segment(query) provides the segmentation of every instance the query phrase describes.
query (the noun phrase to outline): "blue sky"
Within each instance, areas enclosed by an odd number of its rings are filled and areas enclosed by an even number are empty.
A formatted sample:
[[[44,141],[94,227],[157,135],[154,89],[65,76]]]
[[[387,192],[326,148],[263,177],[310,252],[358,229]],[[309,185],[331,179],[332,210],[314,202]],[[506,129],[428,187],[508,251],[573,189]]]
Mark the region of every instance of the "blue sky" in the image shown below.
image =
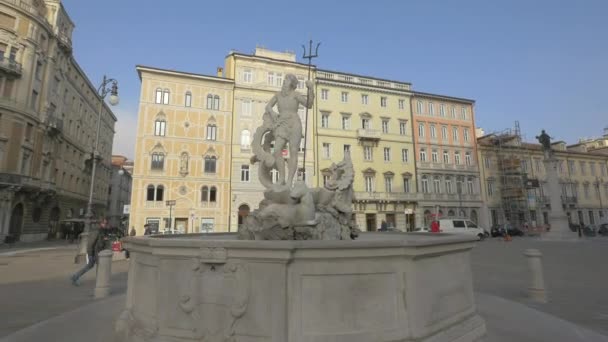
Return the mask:
[[[606,103],[608,96],[608,0],[568,1],[486,1],[482,0],[444,1],[264,1],[217,1],[179,0],[171,2],[135,0],[110,0],[98,1],[62,0],[76,26],[73,39],[75,57],[95,84],[99,83],[104,73],[119,80],[121,103],[115,110],[118,118],[114,152],[132,157],[140,84],[134,66],[138,64],[202,73],[213,74],[230,50],[251,53],[257,44],[275,50],[294,50],[300,55],[302,44],[311,38],[322,43],[316,64],[323,68],[411,82],[415,90],[476,99],[476,124],[489,132],[510,128],[518,119],[525,137],[530,141],[543,127],[554,138],[573,143],[580,137],[600,135],[608,122]]]

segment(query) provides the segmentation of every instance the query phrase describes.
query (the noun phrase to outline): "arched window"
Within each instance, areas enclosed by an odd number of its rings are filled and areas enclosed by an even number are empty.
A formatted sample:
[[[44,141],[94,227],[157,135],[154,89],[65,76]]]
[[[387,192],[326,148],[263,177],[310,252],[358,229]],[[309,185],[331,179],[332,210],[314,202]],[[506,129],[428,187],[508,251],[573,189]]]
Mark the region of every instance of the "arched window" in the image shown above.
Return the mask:
[[[166,122],[164,119],[158,118],[160,119],[156,119],[154,127],[154,135],[157,136],[165,136],[166,132]]]
[[[158,185],[156,189],[156,201],[163,201],[164,190],[164,186],[162,185]]]
[[[214,156],[207,156],[206,158],[205,156],[204,172],[207,173],[215,173],[216,171],[216,157]]]
[[[238,225],[240,225],[244,223],[244,219],[249,215],[250,211],[250,207],[246,204],[242,204],[238,209]]]
[[[455,214],[454,210],[449,210],[448,213],[448,217],[452,217],[456,215]]]
[[[242,131],[241,136],[241,148],[245,149],[249,149],[250,147],[250,134],[249,130],[246,130],[246,129]]]
[[[163,92],[163,104],[168,105],[169,103],[169,97],[170,93],[169,89],[164,89]]]
[[[209,196],[209,201],[212,202],[216,202],[217,200],[217,188],[214,186],[213,185],[210,189]]]
[[[164,168],[164,154],[156,152],[152,154],[151,169],[156,170],[163,170]]]
[[[191,107],[192,103],[192,95],[190,91],[187,91],[185,94],[185,107]]]
[[[214,95],[210,94],[207,96],[207,100],[206,107],[208,109],[213,109],[213,96]]]
[[[201,189],[201,201],[203,202],[207,202],[208,200],[208,196],[209,190],[207,186],[203,186]]]
[[[148,185],[147,188],[147,195],[146,200],[149,201],[154,201],[154,199],[155,189],[153,185]]]
[[[207,135],[206,139],[214,141],[217,140],[217,126],[214,124],[208,124],[207,127]]]
[[[155,103],[159,104],[163,103],[162,102],[163,93],[161,88],[157,88],[155,92]]]
[[[219,110],[220,102],[220,97],[217,95],[215,95],[214,98],[214,102],[213,109],[215,110]]]

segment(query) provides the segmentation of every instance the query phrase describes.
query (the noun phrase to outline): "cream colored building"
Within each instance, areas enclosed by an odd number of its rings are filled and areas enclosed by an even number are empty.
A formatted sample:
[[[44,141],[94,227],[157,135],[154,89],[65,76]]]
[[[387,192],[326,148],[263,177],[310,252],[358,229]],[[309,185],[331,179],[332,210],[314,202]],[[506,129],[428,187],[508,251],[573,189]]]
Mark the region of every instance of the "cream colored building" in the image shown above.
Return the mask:
[[[383,219],[389,226],[403,230],[413,227],[415,220],[414,213],[419,196],[416,192],[416,179],[411,121],[410,100],[411,92],[409,83],[393,81],[326,70],[318,70],[316,74],[316,118],[315,123],[316,149],[315,169],[318,173],[316,186],[323,186],[329,175],[329,168],[332,163],[341,161],[346,153],[350,153],[355,171],[354,191],[355,190],[354,212],[357,223],[362,230],[374,231],[379,228]]]
[[[135,151],[136,156],[133,172],[133,185],[131,201],[130,226],[135,227],[139,236],[143,234],[144,224],[148,224],[162,232],[169,230],[186,233],[227,231],[229,227],[231,148],[231,136],[234,81],[222,76],[212,76],[140,66],[136,66],[141,82],[141,89]],[[168,206],[166,201],[175,201],[175,205]]]
[[[7,234],[24,240],[41,240],[48,237],[55,237],[62,219],[83,217],[87,203],[91,178],[90,159],[95,139],[100,101],[96,89],[73,57],[71,39],[74,25],[59,0],[13,0],[0,2],[0,244]],[[116,118],[108,107],[104,105],[98,150],[103,160],[97,168],[93,201],[95,217],[104,215],[109,186],[111,154]]]
[[[540,144],[523,142],[518,134],[509,131],[498,134],[488,134],[477,139],[482,183],[482,191],[487,219],[482,224],[486,227],[503,223],[508,220],[517,226],[527,222],[532,226],[548,223],[549,195],[545,190],[547,186],[545,166],[543,162],[543,152]],[[579,146],[569,147],[563,142],[554,142],[552,147],[559,162],[558,167],[559,181],[562,187],[561,195],[562,204],[571,223],[596,224],[607,222],[608,188],[608,156],[598,152],[581,152]]]
[[[307,66],[296,62],[296,54],[289,52],[277,52],[258,47],[253,54],[247,54],[232,52],[226,57],[225,64],[226,77],[234,80],[234,118],[232,130],[232,195],[230,203],[230,212],[231,230],[235,231],[242,220],[249,212],[257,208],[259,203],[263,198],[264,187],[259,183],[257,171],[258,166],[249,164],[252,153],[250,145],[255,131],[261,124],[266,105],[276,92],[280,90],[284,79],[287,74],[293,74],[298,78],[299,82],[297,91],[306,95]],[[313,185],[315,176],[314,167],[313,117],[315,108],[309,109],[306,154],[306,181],[309,186]],[[303,164],[304,152],[303,148],[304,140],[303,138],[299,155],[299,169]],[[299,114],[303,124],[305,123],[305,112],[304,107],[300,106]],[[287,159],[290,153],[285,153]]]

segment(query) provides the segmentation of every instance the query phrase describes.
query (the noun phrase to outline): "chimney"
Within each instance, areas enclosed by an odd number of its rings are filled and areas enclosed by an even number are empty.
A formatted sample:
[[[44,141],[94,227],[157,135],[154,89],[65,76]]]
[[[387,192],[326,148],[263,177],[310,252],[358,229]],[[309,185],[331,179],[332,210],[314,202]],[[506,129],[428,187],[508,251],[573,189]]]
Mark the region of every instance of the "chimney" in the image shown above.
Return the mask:
[[[217,77],[223,77],[223,68],[221,67],[217,67]]]

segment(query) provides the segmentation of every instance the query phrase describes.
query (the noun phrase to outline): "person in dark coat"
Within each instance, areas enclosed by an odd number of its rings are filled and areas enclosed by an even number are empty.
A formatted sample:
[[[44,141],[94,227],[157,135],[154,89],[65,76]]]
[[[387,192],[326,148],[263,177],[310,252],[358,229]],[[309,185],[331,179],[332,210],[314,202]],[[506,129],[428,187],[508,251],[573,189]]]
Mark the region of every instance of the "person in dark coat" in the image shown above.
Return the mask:
[[[106,242],[109,232],[108,225],[105,219],[100,222],[98,229],[89,232],[87,244],[87,261],[86,265],[70,277],[73,286],[79,286],[79,278],[83,276],[87,272],[94,267],[97,261],[97,257],[100,251],[110,248]]]
[[[382,220],[381,224],[380,231],[388,231],[388,225],[386,221],[384,220]]]
[[[145,224],[144,227],[144,235],[151,235],[152,233],[151,229],[149,224]]]

